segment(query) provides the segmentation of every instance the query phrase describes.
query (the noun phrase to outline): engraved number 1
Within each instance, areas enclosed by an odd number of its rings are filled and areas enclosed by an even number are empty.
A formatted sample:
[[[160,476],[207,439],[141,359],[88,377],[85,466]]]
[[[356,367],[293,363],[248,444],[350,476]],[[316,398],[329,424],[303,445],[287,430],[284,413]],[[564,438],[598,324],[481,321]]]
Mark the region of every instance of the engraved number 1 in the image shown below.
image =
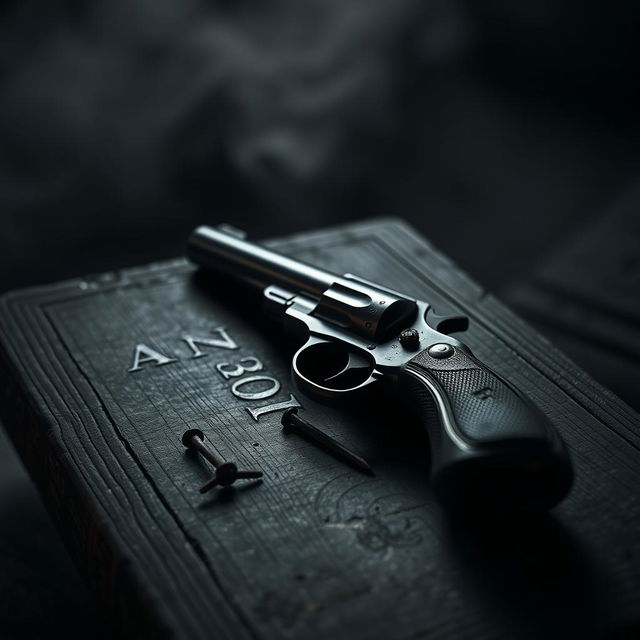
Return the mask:
[[[263,407],[255,408],[246,407],[246,409],[251,416],[255,421],[258,421],[260,416],[277,411],[283,411],[288,408],[298,407],[302,406],[294,395],[290,393],[289,400],[268,405]]]

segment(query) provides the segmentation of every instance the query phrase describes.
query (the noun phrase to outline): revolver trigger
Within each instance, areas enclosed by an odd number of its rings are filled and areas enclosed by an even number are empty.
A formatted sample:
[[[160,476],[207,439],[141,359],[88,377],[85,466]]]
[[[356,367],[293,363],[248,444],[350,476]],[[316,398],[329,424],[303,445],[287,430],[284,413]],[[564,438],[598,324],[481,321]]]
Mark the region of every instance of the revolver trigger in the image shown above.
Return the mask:
[[[357,348],[350,348],[350,345],[333,341],[320,341],[312,337],[307,344],[300,348],[292,360],[294,379],[301,389],[313,395],[336,401],[347,398],[353,392],[359,392],[375,382],[379,377],[375,372],[373,359],[366,353],[359,353]]]
[[[436,314],[431,307],[428,310],[425,318],[428,325],[436,331],[447,335],[453,333],[466,331],[469,325],[469,321],[468,317],[462,314],[443,314],[445,315]]]
[[[335,374],[325,378],[325,382],[337,379],[349,372],[353,372],[365,369],[368,371],[371,369],[371,363],[365,358],[358,354],[350,351],[348,355],[348,361],[342,370]]]

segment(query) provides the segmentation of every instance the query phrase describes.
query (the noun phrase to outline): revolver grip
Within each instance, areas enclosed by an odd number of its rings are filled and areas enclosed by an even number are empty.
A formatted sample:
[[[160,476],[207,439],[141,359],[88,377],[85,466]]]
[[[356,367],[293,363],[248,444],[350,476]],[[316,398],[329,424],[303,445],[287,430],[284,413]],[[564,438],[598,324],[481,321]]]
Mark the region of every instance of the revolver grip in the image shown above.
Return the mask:
[[[433,488],[437,497],[448,506],[537,510],[551,508],[568,493],[572,480],[572,469],[565,446],[545,415],[522,394],[481,363],[466,350],[450,345],[441,345],[442,351],[429,349],[421,352],[404,366],[401,379],[428,431],[431,447]]]

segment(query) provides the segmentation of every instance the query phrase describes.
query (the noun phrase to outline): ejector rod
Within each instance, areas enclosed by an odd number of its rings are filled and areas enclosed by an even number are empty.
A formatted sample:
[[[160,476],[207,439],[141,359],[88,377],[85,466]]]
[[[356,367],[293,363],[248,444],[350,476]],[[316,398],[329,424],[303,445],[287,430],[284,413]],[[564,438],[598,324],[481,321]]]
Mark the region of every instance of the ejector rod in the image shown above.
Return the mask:
[[[343,278],[299,261],[287,257],[212,227],[200,226],[194,230],[188,240],[187,255],[193,262],[210,269],[226,273],[235,277],[245,278],[265,286],[273,284],[298,292],[307,292],[320,297],[333,283]]]

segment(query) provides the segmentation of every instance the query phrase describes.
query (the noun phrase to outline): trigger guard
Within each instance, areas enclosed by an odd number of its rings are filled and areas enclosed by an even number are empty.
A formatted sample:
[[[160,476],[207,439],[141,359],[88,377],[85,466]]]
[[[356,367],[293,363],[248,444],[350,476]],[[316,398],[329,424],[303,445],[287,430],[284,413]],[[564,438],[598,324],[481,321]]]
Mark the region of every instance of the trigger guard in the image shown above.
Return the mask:
[[[374,368],[372,360],[369,375],[360,383],[342,389],[324,385],[320,382],[312,379],[309,375],[304,373],[304,368],[300,363],[301,358],[308,354],[308,350],[317,347],[326,349],[335,348],[337,352],[341,348],[337,343],[315,339],[311,339],[296,352],[292,361],[292,377],[297,387],[307,395],[327,399],[336,400],[345,399],[351,394],[362,392],[379,379],[379,374]],[[346,369],[324,377],[324,381],[330,378],[335,379],[347,371]]]

